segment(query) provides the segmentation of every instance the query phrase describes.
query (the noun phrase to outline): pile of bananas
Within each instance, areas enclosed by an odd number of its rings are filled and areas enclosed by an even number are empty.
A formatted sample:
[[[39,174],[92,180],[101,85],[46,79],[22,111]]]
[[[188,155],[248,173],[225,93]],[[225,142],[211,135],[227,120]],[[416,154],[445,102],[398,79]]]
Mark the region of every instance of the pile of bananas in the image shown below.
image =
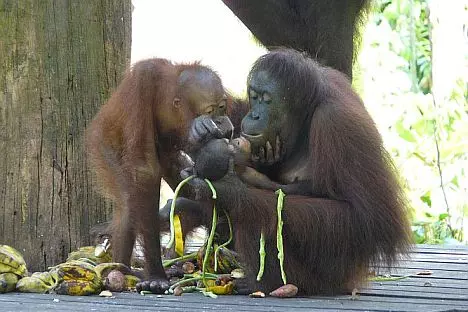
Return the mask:
[[[44,293],[48,293],[52,289],[58,285],[63,279],[55,272],[35,272],[30,276],[26,276],[19,280],[16,286],[17,291],[21,292]]]
[[[24,260],[22,255],[15,249],[7,245],[0,245],[0,293],[4,293],[13,291],[16,287],[18,280],[27,275],[27,271],[26,264]]]
[[[97,294],[105,288],[112,288],[115,278],[109,280],[107,277],[113,271],[117,271],[122,277],[120,291],[134,288],[136,284],[140,281],[127,266],[119,263],[112,263],[110,254],[108,241],[96,246],[86,246],[74,251],[69,254],[66,262],[49,268],[47,272],[36,272],[31,275],[28,275],[26,264],[22,256],[18,251],[11,247],[6,245],[0,245],[0,293],[10,292],[16,290],[20,292],[41,293],[54,293],[66,295],[86,295]]]
[[[48,293],[53,293],[65,295],[73,295],[82,296],[95,294],[99,294],[108,285],[107,276],[111,272],[115,270],[120,271],[123,275],[123,286],[120,291],[134,288],[136,284],[140,281],[136,276],[130,274],[131,272],[130,268],[120,263],[103,263],[96,265],[86,258],[79,258],[81,259],[68,261],[53,267],[47,272],[35,272],[32,276],[22,278],[17,285],[17,290],[21,292]]]

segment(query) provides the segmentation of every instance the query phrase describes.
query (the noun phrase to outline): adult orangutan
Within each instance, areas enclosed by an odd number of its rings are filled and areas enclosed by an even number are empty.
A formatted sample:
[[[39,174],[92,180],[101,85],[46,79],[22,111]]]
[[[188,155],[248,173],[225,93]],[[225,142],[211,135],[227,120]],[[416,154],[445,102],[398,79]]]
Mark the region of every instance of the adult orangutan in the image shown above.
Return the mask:
[[[371,0],[349,0],[345,1],[339,0],[268,0],[256,1],[234,0],[223,0],[224,4],[238,17],[260,42],[269,49],[277,47],[287,47],[307,52],[321,63],[339,70],[352,78],[352,63],[357,49],[356,44],[359,40],[359,29],[362,25],[367,9]]]
[[[224,118],[216,118],[212,120],[209,116],[223,116],[228,108],[226,94],[219,76],[209,68],[196,63],[192,64],[174,64],[167,60],[155,58],[136,63],[128,72],[110,99],[100,110],[87,131],[87,147],[92,166],[101,184],[103,192],[115,203],[111,228],[114,261],[129,264],[137,234],[142,234],[147,280],[138,285],[140,289],[161,293],[169,286],[161,261],[158,214],[160,182],[162,177],[174,188],[180,180],[178,156],[179,150],[190,150],[191,146],[196,147],[202,140],[193,140],[189,134],[189,128],[196,117],[196,133],[218,137],[231,136],[221,131]]]
[[[242,136],[250,140],[254,166],[258,173],[281,185],[286,194],[283,213],[284,266],[288,283],[296,284],[302,294],[333,294],[353,289],[366,279],[369,265],[389,265],[410,247],[410,234],[406,211],[406,201],[397,179],[390,157],[383,147],[381,136],[359,97],[352,89],[349,81],[342,73],[328,67],[324,67],[305,55],[291,49],[280,49],[259,57],[248,76],[248,88],[250,111],[242,121]],[[233,174],[228,171],[227,175],[213,183],[217,192],[217,208],[226,210],[231,218],[234,231],[235,249],[240,255],[247,269],[246,288],[239,289],[242,293],[257,290],[269,292],[282,285],[276,249],[277,208],[277,196],[274,191],[253,186],[242,179],[242,175]],[[191,184],[202,196],[199,202],[181,198],[178,210],[207,218],[198,222],[210,225],[211,193],[202,179],[194,179]],[[262,230],[266,240],[266,269],[261,282],[255,279],[259,264],[258,247]],[[199,134],[197,138],[207,140],[207,134]],[[221,151],[218,157],[226,157]]]

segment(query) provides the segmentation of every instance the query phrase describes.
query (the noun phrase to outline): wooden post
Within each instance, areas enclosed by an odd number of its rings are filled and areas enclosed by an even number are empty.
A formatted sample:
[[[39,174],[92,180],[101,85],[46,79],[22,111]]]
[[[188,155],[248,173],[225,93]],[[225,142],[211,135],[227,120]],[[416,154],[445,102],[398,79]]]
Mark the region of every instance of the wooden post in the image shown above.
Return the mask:
[[[62,1],[52,0],[24,0],[20,1],[0,0],[0,244],[9,244],[23,252],[30,271],[44,270],[49,266],[64,260],[70,250],[90,243],[89,236],[90,227],[107,219],[111,208],[94,190],[83,147],[83,132],[88,123],[119,82],[121,75],[129,64],[131,39],[131,0]]]

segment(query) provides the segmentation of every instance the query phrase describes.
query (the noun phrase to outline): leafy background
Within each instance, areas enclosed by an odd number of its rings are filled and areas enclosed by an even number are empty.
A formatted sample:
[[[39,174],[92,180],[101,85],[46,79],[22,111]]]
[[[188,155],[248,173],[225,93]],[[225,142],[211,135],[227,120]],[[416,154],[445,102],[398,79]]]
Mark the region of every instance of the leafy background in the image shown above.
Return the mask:
[[[383,136],[386,146],[391,153],[399,170],[412,207],[413,230],[417,243],[448,243],[467,242],[468,200],[468,156],[468,107],[467,102],[468,52],[467,28],[468,16],[468,1],[384,0],[376,3],[363,30],[361,49],[356,66],[357,76],[353,83],[363,97]]]

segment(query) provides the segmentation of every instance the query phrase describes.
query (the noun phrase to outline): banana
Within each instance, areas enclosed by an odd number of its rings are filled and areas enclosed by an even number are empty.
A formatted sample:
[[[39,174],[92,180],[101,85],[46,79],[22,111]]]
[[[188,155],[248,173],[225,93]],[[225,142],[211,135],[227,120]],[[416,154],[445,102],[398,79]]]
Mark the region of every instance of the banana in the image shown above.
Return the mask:
[[[135,276],[130,274],[126,274],[125,277],[126,287],[127,289],[131,288],[135,288],[137,283],[138,283],[142,280],[141,279]]]
[[[57,272],[35,272],[29,277],[25,277],[19,280],[16,286],[16,289],[21,292],[44,293],[48,293],[60,283],[63,279],[59,276]]]
[[[27,276],[27,269],[26,264],[22,255],[17,250],[10,246],[6,245],[0,245],[0,273],[13,273],[19,276]]]
[[[1,273],[0,276],[0,293],[5,293],[10,292],[16,289],[16,285],[19,279],[19,278],[16,274],[12,273]]]
[[[77,260],[81,258],[85,258],[90,260],[95,263],[99,264],[100,263],[108,262],[112,261],[111,256],[108,249],[97,252],[95,251],[99,248],[98,247],[102,249],[101,245],[96,245],[98,246],[85,246],[81,247],[77,250],[69,253],[66,261],[68,262],[73,260]]]
[[[92,265],[86,262],[78,260],[74,260],[72,261],[63,263],[51,268],[50,272],[56,274],[61,277],[66,281],[74,281],[87,282],[100,283],[100,279],[98,275],[95,271],[95,267]]]
[[[113,270],[117,270],[123,273],[124,275],[131,274],[132,272],[130,268],[124,264],[120,263],[112,262],[108,263],[102,263],[96,266],[94,269],[97,274],[100,278],[102,280],[106,278],[109,273]]]
[[[205,291],[210,292],[212,292],[217,295],[228,295],[232,294],[234,289],[234,285],[232,282],[228,282],[227,284],[221,286],[216,285],[212,286],[207,286]]]
[[[52,287],[51,285],[47,284],[41,279],[36,276],[33,276],[29,277],[24,277],[17,282],[16,288],[19,292],[36,293],[47,293]]]
[[[94,255],[99,258],[111,257],[110,251],[111,249],[111,244],[109,239],[107,237],[102,243],[98,244],[95,246]],[[107,261],[102,261],[105,262],[110,262],[111,260]]]
[[[36,272],[32,274],[31,277],[41,280],[44,284],[51,287],[51,288],[56,286],[58,283],[62,281],[62,278],[60,278],[57,272]]]
[[[97,263],[91,259],[87,258],[80,258],[75,261],[78,261],[85,262],[93,266],[93,267],[97,266]]]
[[[54,289],[54,293],[65,295],[83,296],[95,294],[99,293],[103,286],[99,283],[97,284],[91,281],[66,280],[61,283]]]

